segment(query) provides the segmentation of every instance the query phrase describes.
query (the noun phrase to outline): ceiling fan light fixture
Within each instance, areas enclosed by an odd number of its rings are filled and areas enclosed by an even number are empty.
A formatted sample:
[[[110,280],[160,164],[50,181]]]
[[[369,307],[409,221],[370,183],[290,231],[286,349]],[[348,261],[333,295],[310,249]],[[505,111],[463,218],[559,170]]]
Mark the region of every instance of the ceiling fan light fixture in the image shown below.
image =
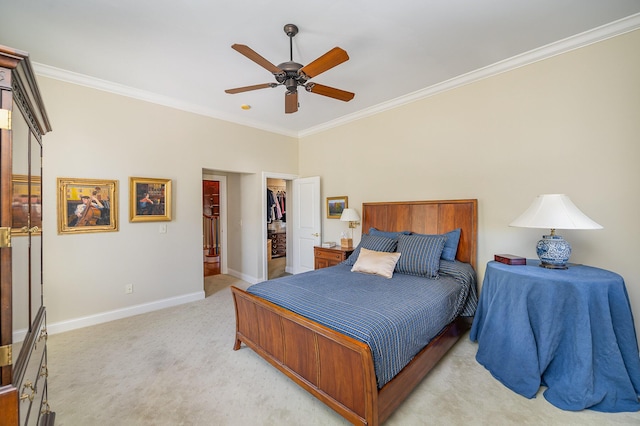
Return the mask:
[[[297,91],[297,87],[298,85],[297,81],[293,78],[288,78],[284,83],[285,86],[288,92],[293,92]]]

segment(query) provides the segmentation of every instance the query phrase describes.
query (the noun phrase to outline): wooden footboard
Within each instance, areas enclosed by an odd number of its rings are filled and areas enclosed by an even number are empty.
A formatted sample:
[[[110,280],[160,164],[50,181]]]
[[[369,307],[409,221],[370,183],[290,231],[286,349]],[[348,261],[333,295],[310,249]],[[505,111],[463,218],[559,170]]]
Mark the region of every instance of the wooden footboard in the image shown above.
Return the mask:
[[[286,375],[353,424],[378,425],[388,418],[391,414],[469,326],[460,322],[453,323],[448,327],[412,360],[397,376],[378,391],[372,356],[367,345],[246,292],[232,285],[231,290],[233,295],[236,313],[236,336],[234,350],[238,350],[243,342]]]
[[[236,338],[234,350],[239,349],[241,342],[245,344],[301,386],[333,409],[353,424],[378,424],[371,421],[377,418],[377,388],[372,356],[367,345],[337,332],[232,286],[231,288],[236,309]]]

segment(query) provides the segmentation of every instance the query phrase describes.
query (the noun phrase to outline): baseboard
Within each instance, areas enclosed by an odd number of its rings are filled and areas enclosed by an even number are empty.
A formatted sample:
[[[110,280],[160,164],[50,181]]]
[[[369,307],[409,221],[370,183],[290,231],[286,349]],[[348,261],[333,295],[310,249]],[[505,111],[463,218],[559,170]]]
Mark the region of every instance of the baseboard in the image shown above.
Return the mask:
[[[204,291],[197,292],[147,303],[78,318],[54,323],[48,323],[47,328],[48,334],[55,334],[94,325],[162,309],[204,299],[205,295]],[[14,342],[23,341],[26,334],[26,330],[17,330],[14,334]]]
[[[251,284],[255,284],[261,281],[262,280],[259,280],[255,277],[249,276],[238,271],[229,268],[227,274],[247,282]]]

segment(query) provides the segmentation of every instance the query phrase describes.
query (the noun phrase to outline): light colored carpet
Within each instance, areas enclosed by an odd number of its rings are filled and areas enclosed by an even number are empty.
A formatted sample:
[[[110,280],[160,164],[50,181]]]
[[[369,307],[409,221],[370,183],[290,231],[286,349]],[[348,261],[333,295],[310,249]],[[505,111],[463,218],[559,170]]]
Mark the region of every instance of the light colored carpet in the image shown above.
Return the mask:
[[[246,288],[247,283],[234,277],[230,275],[225,275],[219,274],[204,277],[204,283],[205,297],[208,297],[220,291],[228,291],[229,286],[234,285],[242,288]]]
[[[56,426],[126,425],[343,425],[347,422],[244,346],[233,352],[235,321],[231,295],[227,287],[232,283],[245,289],[249,284],[226,275],[218,275],[208,283],[210,296],[203,300],[134,317],[49,336],[49,401],[56,414]],[[529,400],[506,389],[475,361],[476,344],[469,341],[467,334],[414,391],[388,421],[388,425],[640,425],[640,413],[565,412],[550,405],[542,396]]]

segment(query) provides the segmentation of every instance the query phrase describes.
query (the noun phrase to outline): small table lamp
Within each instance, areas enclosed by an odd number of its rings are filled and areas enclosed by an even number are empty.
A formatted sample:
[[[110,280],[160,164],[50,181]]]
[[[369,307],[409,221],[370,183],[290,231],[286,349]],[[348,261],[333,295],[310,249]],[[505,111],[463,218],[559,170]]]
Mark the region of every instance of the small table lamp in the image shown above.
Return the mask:
[[[341,247],[352,248],[353,229],[359,224],[360,218],[358,214],[355,209],[347,208],[342,211],[340,220],[343,221],[349,222],[349,227],[351,231],[350,238],[341,238]]]
[[[556,229],[602,229],[602,226],[590,219],[576,207],[566,194],[544,194],[537,197],[526,211],[509,225],[515,227],[538,228],[547,228],[551,230],[549,235],[545,235],[537,244],[536,251],[541,262],[540,266],[553,269],[567,269],[567,263],[571,254],[571,245],[559,235],[554,234]]]

